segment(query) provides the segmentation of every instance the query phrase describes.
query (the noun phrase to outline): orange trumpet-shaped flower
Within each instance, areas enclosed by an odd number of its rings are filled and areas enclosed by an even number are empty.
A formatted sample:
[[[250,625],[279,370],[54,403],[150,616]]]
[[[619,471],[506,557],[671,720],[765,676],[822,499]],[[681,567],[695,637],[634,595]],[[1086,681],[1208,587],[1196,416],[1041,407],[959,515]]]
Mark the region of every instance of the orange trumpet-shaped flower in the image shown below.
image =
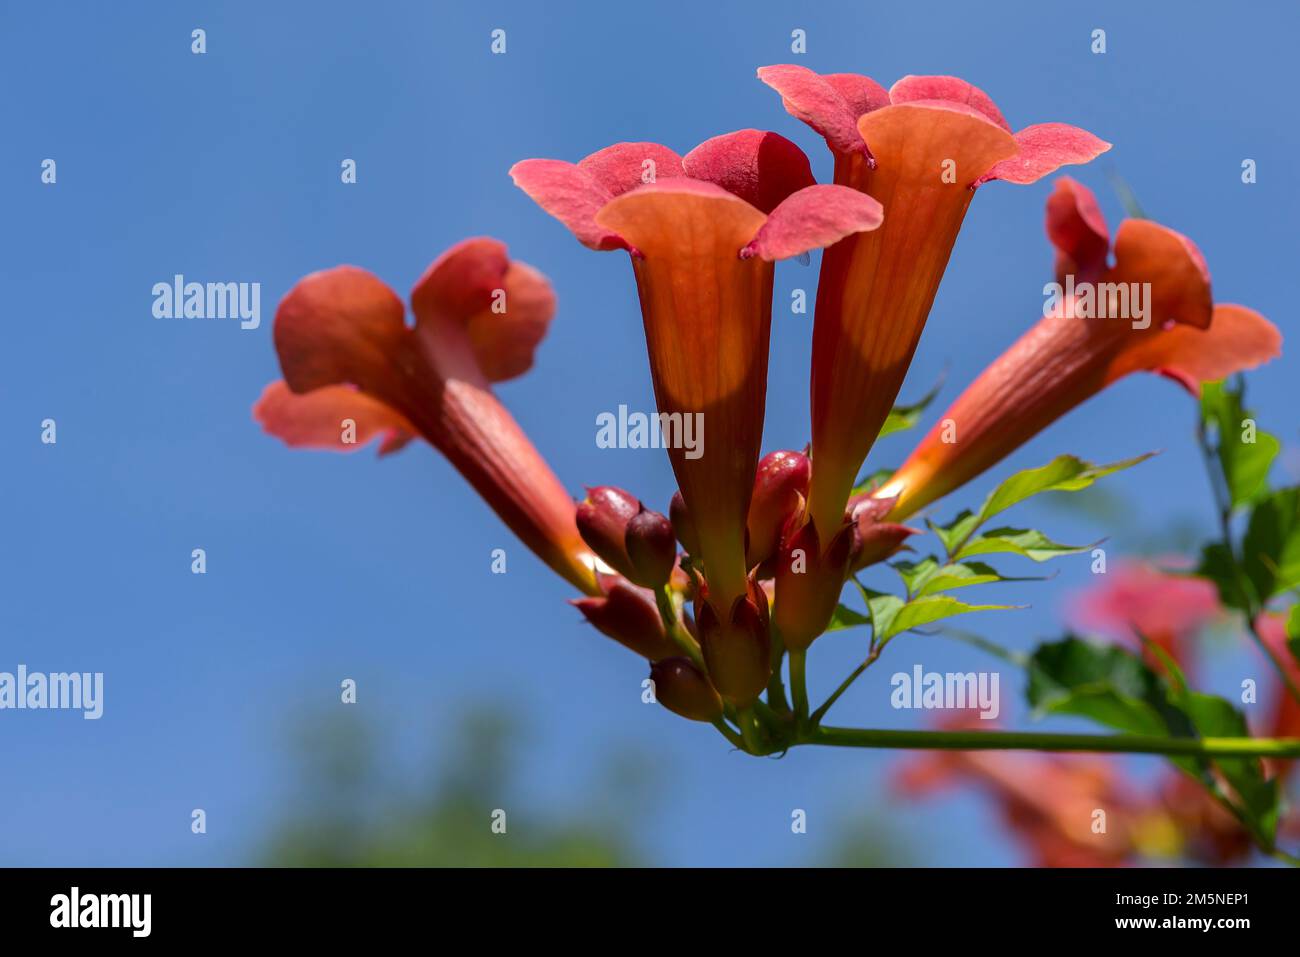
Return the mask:
[[[875,228],[882,220],[878,202],[843,186],[815,185],[806,157],[795,145],[773,133],[745,130],[708,140],[683,157],[656,143],[622,143],[600,151],[575,164],[552,160],[525,160],[511,168],[513,181],[592,249],[628,249],[638,286],[655,395],[662,423],[701,422],[704,439],[695,449],[664,436],[685,507],[692,518],[698,552],[691,555],[704,569],[710,598],[723,618],[746,590],[745,528],[763,429],[774,261],[833,243],[846,235]]]
[[[559,574],[586,593],[598,594],[591,552],[577,532],[574,501],[491,390],[491,384],[525,373],[554,313],[555,299],[547,279],[531,267],[508,259],[505,246],[492,238],[475,238],[457,244],[435,261],[411,291],[415,327],[406,326],[402,300],[372,273],[347,265],[305,276],[287,295],[275,313],[274,338],[284,378],[267,386],[252,412],[267,431],[293,446],[352,451],[381,435],[380,454],[392,453],[418,434],[445,455],[520,539]]]
[[[1188,238],[1148,220],[1126,220],[1120,226],[1113,246],[1113,264],[1108,264],[1109,234],[1091,193],[1075,181],[1062,176],[1047,204],[1047,232],[1058,250],[1058,288],[1075,289],[1059,303],[1061,316],[1046,315],[969,386],[877,495],[898,497],[890,518],[903,518],[976,477],[1057,419],[1116,380],[1135,371],[1152,371],[1174,379],[1195,395],[1202,384],[1260,364],[1280,354],[1279,330],[1257,313],[1242,306],[1213,304],[1209,276],[1200,252]],[[1124,297],[1143,296],[1145,316],[1114,315]],[[1093,300],[1084,311],[1081,287]],[[1100,312],[1112,313],[1104,318],[1083,317]]]
[[[1035,125],[1014,133],[986,93],[954,77],[908,75],[887,91],[868,77],[851,74],[819,75],[802,67],[783,65],[759,69],[759,78],[780,93],[787,110],[822,134],[835,155],[834,180],[880,199],[887,213],[883,227],[870,234],[853,234],[830,248],[823,256],[816,305],[811,383],[813,468],[809,510],[818,529],[839,526],[853,481],[899,393],[975,187],[991,179],[1030,184],[1064,164],[1088,162],[1110,145],[1079,128],[1057,123]]]

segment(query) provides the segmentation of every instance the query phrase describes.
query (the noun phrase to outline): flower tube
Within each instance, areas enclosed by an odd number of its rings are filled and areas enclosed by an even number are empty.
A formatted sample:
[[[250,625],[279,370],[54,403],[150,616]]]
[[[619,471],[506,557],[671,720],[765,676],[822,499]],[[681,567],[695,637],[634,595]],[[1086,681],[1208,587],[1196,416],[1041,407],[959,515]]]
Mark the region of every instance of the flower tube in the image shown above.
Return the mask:
[[[571,164],[555,160],[524,160],[511,169],[513,181],[592,249],[628,249],[640,297],[652,381],[669,456],[687,512],[692,519],[699,552],[691,557],[703,567],[710,600],[725,621],[735,601],[747,595],[745,530],[763,428],[774,261],[830,244],[849,234],[878,227],[882,217],[879,203],[855,190],[814,184],[806,158],[796,146],[776,134],[747,129],[708,140],[683,157],[658,144],[623,142]],[[670,434],[691,416],[705,426],[701,447],[690,450]]]
[[[976,477],[1070,410],[1125,375],[1142,370],[1168,376],[1196,396],[1201,385],[1266,362],[1280,353],[1281,334],[1267,319],[1241,305],[1213,304],[1208,271],[1197,247],[1184,236],[1148,220],[1125,220],[1118,230],[1113,249],[1114,265],[1108,264],[1109,234],[1091,192],[1076,182],[1062,176],[1047,206],[1047,232],[1057,248],[1058,285],[1073,286],[1075,293],[1060,304],[1061,316],[1044,316],[964,391],[876,496],[898,498],[890,518],[900,520]],[[1121,294],[1143,295],[1145,316],[1083,317],[1081,288],[1090,292],[1092,304],[1087,311],[1113,311]]]
[[[255,419],[290,446],[352,451],[380,436],[380,455],[394,452],[418,434],[441,452],[525,544],[566,580],[588,594],[599,594],[593,569],[594,557],[577,532],[573,499],[491,390],[491,384],[525,373],[554,313],[555,298],[546,278],[528,266],[508,259],[505,246],[492,238],[477,238],[458,243],[433,263],[411,292],[415,327],[406,326],[402,301],[388,286],[368,271],[345,265],[309,275],[296,284],[277,308],[273,336],[285,379],[270,383],[253,409]]]
[[[837,529],[857,473],[899,393],[975,188],[991,179],[1030,184],[1063,164],[1087,162],[1110,145],[1078,128],[1058,123],[1037,124],[1014,133],[990,98],[980,89],[953,77],[908,75],[886,90],[870,78],[853,74],[820,75],[803,67],[783,65],[760,68],[758,77],[781,94],[786,109],[824,136],[835,157],[834,182],[866,192],[882,202],[888,216],[879,231],[852,235],[831,247],[823,256],[816,304],[811,385],[813,466],[809,510],[818,529]]]

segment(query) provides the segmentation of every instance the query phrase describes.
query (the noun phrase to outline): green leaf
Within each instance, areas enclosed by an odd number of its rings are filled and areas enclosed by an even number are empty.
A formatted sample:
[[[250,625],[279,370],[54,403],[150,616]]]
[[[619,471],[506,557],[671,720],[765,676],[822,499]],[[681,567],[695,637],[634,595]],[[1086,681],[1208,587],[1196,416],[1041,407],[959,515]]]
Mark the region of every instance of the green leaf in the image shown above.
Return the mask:
[[[1271,845],[1275,836],[1279,809],[1278,779],[1265,780],[1262,762],[1256,758],[1217,758],[1213,763],[1237,794],[1239,810],[1245,821],[1263,840],[1266,846]],[[1224,698],[1197,692],[1191,692],[1179,698],[1179,702],[1191,719],[1200,737],[1248,737],[1249,730],[1243,714]]]
[[[909,430],[916,426],[924,412],[933,402],[938,395],[943,384],[943,376],[932,389],[916,403],[905,405],[896,405],[891,410],[880,430],[877,438],[883,438],[894,433]]]
[[[1101,646],[1071,636],[1038,647],[1030,658],[1027,699],[1038,714],[1059,713],[1083,716],[1126,733],[1184,737],[1244,737],[1250,735],[1244,717],[1230,702],[1215,696],[1185,690],[1181,680],[1174,687],[1128,650],[1117,646]],[[1272,846],[1278,815],[1278,790],[1275,783],[1265,780],[1260,760],[1222,758],[1211,761],[1191,757],[1170,759],[1209,788],[1217,787],[1210,769],[1215,766],[1235,792],[1234,811],[1265,848]]]
[[[952,556],[973,533],[980,523],[979,516],[965,509],[948,526],[940,526],[927,519],[927,525],[940,540],[948,554]]]
[[[1002,576],[997,570],[982,562],[941,562],[933,555],[916,562],[902,561],[895,562],[892,566],[903,580],[911,597],[916,598],[975,585],[1006,581],[1020,581],[1029,579]]]
[[[923,625],[965,613],[993,610],[1006,610],[1014,607],[1005,605],[971,605],[945,595],[934,595],[907,601],[893,595],[874,593],[868,602],[877,641],[882,643],[901,633]]]
[[[1205,383],[1202,388],[1201,413],[1203,421],[1215,432],[1217,439],[1217,455],[1234,507],[1257,501],[1267,490],[1267,480],[1270,469],[1280,450],[1280,444],[1276,436],[1258,429],[1252,416],[1243,406],[1243,389],[1230,389],[1222,382]]]
[[[1195,574],[1214,583],[1218,591],[1220,600],[1225,607],[1245,611],[1250,608],[1251,602],[1243,589],[1234,558],[1229,548],[1222,543],[1210,543],[1203,548],[1200,562]]]
[[[1058,641],[1039,645],[1029,660],[1028,702],[1039,714],[1060,713],[1079,715],[1127,733],[1188,736],[1192,731],[1190,721],[1169,705],[1167,691],[1159,677],[1138,658],[1121,647],[1096,645],[1073,636]]]
[[[1042,562],[1060,556],[1082,552],[1095,547],[1097,543],[1075,546],[1055,542],[1038,530],[1030,529],[999,528],[991,530],[966,542],[952,558],[963,559],[978,555],[1000,553],[1010,553],[1029,558],[1036,562]]]
[[[841,603],[837,605],[836,609],[826,630],[832,631],[872,624],[873,619]]]
[[[1292,487],[1271,493],[1254,507],[1244,536],[1241,557],[1241,568],[1255,589],[1255,595],[1261,605],[1275,595],[1300,585],[1300,488]]]
[[[1019,472],[1002,482],[986,499],[979,513],[982,522],[1032,496],[1051,491],[1077,491],[1091,486],[1097,479],[1140,463],[1151,457],[1154,452],[1129,459],[1104,465],[1095,465],[1071,455],[1059,456],[1044,466]]]
[[[967,550],[964,546],[977,529],[994,516],[1031,497],[1046,492],[1072,492],[1087,488],[1102,477],[1133,466],[1151,457],[1154,452],[1133,458],[1103,465],[1090,463],[1071,455],[1062,455],[1041,467],[1016,473],[1004,481],[988,495],[978,512],[962,511],[947,527],[929,523],[930,527],[940,539],[951,558],[980,553]],[[1060,554],[1084,549],[1058,546],[1043,536],[1043,546],[1034,550]],[[994,551],[1026,552],[1014,547],[988,549]]]

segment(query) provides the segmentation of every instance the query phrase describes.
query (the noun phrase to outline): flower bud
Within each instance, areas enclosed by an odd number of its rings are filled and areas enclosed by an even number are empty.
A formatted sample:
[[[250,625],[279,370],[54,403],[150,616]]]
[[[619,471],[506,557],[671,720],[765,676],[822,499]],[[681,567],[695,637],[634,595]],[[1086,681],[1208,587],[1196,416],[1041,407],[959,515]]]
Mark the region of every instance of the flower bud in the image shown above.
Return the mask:
[[[723,703],[717,691],[703,674],[686,657],[672,657],[652,664],[650,677],[654,684],[656,699],[669,710],[691,720],[713,722],[723,715]]]
[[[908,537],[918,534],[920,530],[896,523],[881,521],[890,510],[896,500],[892,498],[865,502],[853,511],[853,543],[850,568],[855,571],[884,560],[899,551]]]
[[[767,628],[758,609],[748,597],[742,596],[735,600],[726,621],[720,619],[709,601],[705,600],[700,603],[696,622],[703,654],[710,679],[724,699],[738,707],[747,707],[757,698],[767,684],[770,673],[770,640]]]
[[[625,536],[628,523],[641,509],[640,501],[625,491],[614,487],[600,486],[587,489],[587,497],[577,505],[576,520],[579,532],[583,540],[604,562],[624,576],[632,577],[632,565],[625,548]]]
[[[791,518],[801,510],[808,491],[811,470],[808,458],[802,453],[791,451],[775,451],[764,457],[758,464],[748,518],[747,564],[751,568],[762,563],[775,554],[779,546],[781,533]]]
[[[597,629],[639,655],[652,661],[657,661],[680,654],[680,650],[668,635],[653,594],[624,580],[617,580],[609,588],[606,597],[589,597],[571,601]]]
[[[676,491],[671,499],[669,516],[675,534],[678,540],[689,555],[696,557],[700,554],[698,535],[693,522],[688,512],[681,491]]]
[[[775,569],[775,597],[773,619],[786,647],[792,650],[804,650],[829,626],[847,575],[854,538],[854,526],[846,524],[839,529],[823,552],[814,523],[810,520],[799,529],[787,531]]]
[[[650,510],[642,510],[628,522],[625,535],[625,550],[632,568],[631,578],[635,583],[648,588],[661,588],[669,581],[676,559],[676,540],[670,520],[660,513]]]

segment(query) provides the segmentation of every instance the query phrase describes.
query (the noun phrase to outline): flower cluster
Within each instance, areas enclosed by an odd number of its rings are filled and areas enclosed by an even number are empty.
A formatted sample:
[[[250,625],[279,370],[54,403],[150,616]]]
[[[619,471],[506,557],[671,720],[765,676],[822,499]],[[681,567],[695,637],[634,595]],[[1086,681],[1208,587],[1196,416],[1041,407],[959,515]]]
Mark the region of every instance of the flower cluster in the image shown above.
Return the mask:
[[[886,482],[860,487],[856,479],[894,406],[975,192],[994,181],[1032,184],[1064,165],[1086,163],[1110,147],[1089,132],[1056,122],[1014,131],[985,92],[953,77],[907,76],[887,89],[867,77],[772,65],[757,72],[792,114],[824,137],[834,158],[834,183],[818,184],[800,147],[774,132],[746,129],[711,138],[683,155],[655,142],[617,143],[577,161],[526,158],[509,171],[515,183],[589,249],[627,253],[638,290],[653,388],[660,417],[703,415],[708,438],[699,452],[667,448],[679,491],[661,513],[622,489],[597,485],[576,503],[492,392],[492,384],[525,373],[554,313],[555,298],[546,279],[486,237],[462,242],[436,260],[410,293],[411,325],[399,297],[371,273],[345,265],[303,278],[279,304],[273,333],[284,379],[268,386],[253,412],[265,429],[290,445],[351,451],[378,437],[384,455],[420,436],[440,451],[531,550],[584,595],[573,603],[594,627],[649,662],[658,702],[684,717],[713,723],[736,745],[758,755],[799,743],[820,715],[808,715],[803,673],[808,647],[833,624],[842,591],[856,571],[894,556],[918,530],[902,523],[923,507],[972,480],[1077,405],[1131,371],[1158,371],[1190,389],[1276,356],[1280,338],[1271,323],[1245,307],[1213,303],[1206,264],[1190,240],[1152,221],[1128,220],[1112,240],[1092,195],[1076,181],[1060,178],[1047,202],[1047,233],[1057,252],[1057,276],[1105,288],[1135,283],[1149,287],[1149,323],[1043,317],[969,386],[942,417],[958,441],[935,428]],[[812,339],[810,444],[805,450],[762,451],[775,263],[822,248]],[[794,701],[786,702],[783,669],[787,660]]]

